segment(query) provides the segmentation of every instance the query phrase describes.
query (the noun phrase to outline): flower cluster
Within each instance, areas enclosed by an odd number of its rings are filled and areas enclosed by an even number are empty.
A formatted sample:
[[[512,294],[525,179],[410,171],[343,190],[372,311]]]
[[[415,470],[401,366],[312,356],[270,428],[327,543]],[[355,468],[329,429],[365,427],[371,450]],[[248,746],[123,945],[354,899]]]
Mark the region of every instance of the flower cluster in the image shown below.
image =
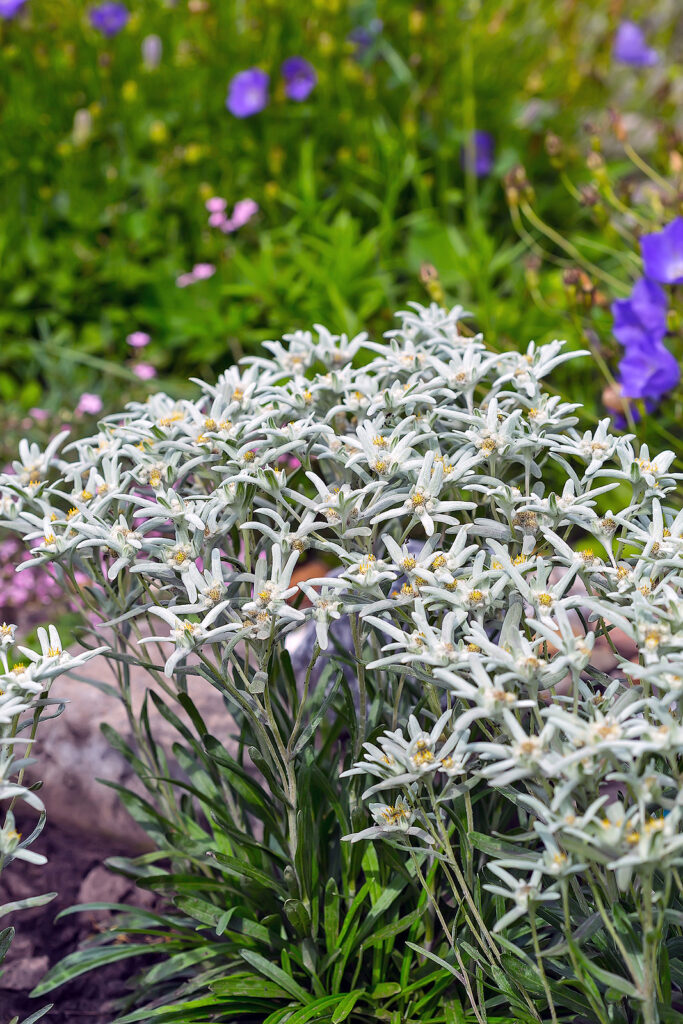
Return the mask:
[[[209,226],[217,228],[226,234],[233,233],[245,225],[257,214],[259,209],[258,205],[254,200],[247,198],[238,201],[235,205],[231,214],[227,215],[227,200],[222,197],[215,196],[208,199],[205,204],[209,215],[208,221]]]
[[[252,67],[236,74],[230,81],[226,107],[233,116],[240,118],[247,118],[262,111],[269,103],[270,75],[259,67]],[[317,73],[311,64],[304,57],[294,56],[286,59],[282,64],[281,71],[286,96],[296,102],[304,102],[317,84]]]
[[[675,387],[680,378],[680,368],[676,359],[663,343],[667,332],[668,297],[661,284],[674,285],[683,283],[683,217],[678,217],[662,230],[641,237],[641,249],[645,276],[636,282],[629,298],[615,301],[612,305],[614,324],[613,333],[626,352],[619,365],[623,393],[626,397],[650,399],[656,401]]]
[[[199,387],[198,398],[177,400],[160,393],[100,422],[98,432],[61,450],[63,435],[45,453],[23,445],[13,473],[0,477],[5,525],[35,544],[28,565],[49,562],[88,575],[101,596],[100,606],[132,656],[144,662],[154,644],[164,648],[167,677],[196,673],[224,679],[238,645],[250,657],[234,664],[234,678],[243,677],[245,706],[260,708],[259,694],[280,682],[267,676],[273,649],[313,623],[312,659],[334,656],[339,620],[351,622],[359,718],[357,749],[346,752],[352,774],[369,774],[386,803],[370,804],[373,823],[352,838],[388,837],[393,843],[441,847],[440,808],[472,792],[512,801],[529,824],[515,864],[498,857],[491,869],[520,914],[536,903],[555,900],[563,879],[591,865],[612,873],[623,893],[637,872],[682,863],[683,663],[683,513],[671,505],[678,479],[671,450],[652,455],[629,436],[611,436],[606,419],[593,430],[577,431],[577,407],[545,392],[542,380],[570,355],[559,341],[508,352],[493,352],[465,327],[466,312],[433,306],[406,311],[384,341],[334,335],[323,327],[293,333]],[[329,573],[296,582],[312,553]],[[611,676],[603,672],[604,655],[619,646]],[[394,713],[399,724],[381,737],[382,716]]]
[[[176,279],[176,287],[183,288],[203,280],[207,280],[215,274],[216,270],[215,265],[208,263],[198,263],[193,266],[191,271],[180,274]]]

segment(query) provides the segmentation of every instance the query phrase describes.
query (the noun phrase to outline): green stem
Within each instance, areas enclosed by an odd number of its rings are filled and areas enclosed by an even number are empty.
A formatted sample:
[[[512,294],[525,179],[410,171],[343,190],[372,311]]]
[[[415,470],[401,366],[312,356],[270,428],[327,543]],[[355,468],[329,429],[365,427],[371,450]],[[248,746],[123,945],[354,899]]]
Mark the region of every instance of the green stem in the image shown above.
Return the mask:
[[[486,1024],[485,1020],[481,1015],[470,983],[468,974],[455,941],[444,919],[440,909],[432,892],[425,879],[413,850],[411,848],[411,857],[417,876],[440,923],[446,939],[451,947],[462,973],[462,978],[471,1006],[479,1024]]]
[[[531,223],[543,234],[556,244],[559,248],[572,258],[575,262],[616,291],[620,295],[625,295],[629,288],[621,281],[604,271],[585,257],[575,246],[542,220],[526,200],[520,200],[520,209]]]
[[[532,940],[538,969],[546,996],[551,1016],[552,1024],[558,1024],[556,1012],[552,995],[546,974],[542,959],[542,955],[538,938],[536,925],[534,907],[529,917],[532,936]]]
[[[353,640],[359,688],[359,704],[360,702],[358,727],[354,749],[353,761],[359,760],[362,745],[366,738],[367,724],[367,693],[365,673],[365,666],[363,661],[362,642],[362,635],[360,627],[360,621],[358,613],[354,613],[349,616]]]

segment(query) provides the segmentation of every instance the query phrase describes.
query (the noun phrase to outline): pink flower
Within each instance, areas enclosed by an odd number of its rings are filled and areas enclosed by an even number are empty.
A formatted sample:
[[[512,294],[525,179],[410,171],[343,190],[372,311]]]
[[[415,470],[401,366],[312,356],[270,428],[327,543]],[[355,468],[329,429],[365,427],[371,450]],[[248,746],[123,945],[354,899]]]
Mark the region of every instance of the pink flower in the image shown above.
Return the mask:
[[[246,198],[237,202],[234,207],[232,214],[229,218],[223,216],[220,222],[212,223],[212,218],[208,219],[211,226],[219,226],[224,233],[231,233],[239,229],[251,220],[259,210],[259,205],[252,199]]]
[[[231,219],[235,227],[240,227],[247,223],[259,211],[259,205],[252,199],[246,198],[237,202],[234,207]]]
[[[95,415],[102,411],[103,403],[99,395],[91,393],[84,392],[80,397],[78,404],[75,410],[77,414],[90,414]]]
[[[149,363],[141,362],[134,365],[132,368],[133,373],[141,380],[149,380],[157,376],[156,368]]]
[[[210,214],[209,219],[209,226],[217,228],[223,228],[228,222],[228,221],[223,212],[215,212]]]
[[[180,275],[176,280],[176,286],[183,288],[198,281],[207,279],[211,277],[215,274],[216,270],[215,265],[208,263],[199,263],[194,265],[191,271]]]
[[[143,348],[152,341],[150,335],[141,331],[136,331],[127,336],[126,340],[129,345],[134,348]]]
[[[50,414],[48,410],[37,407],[33,407],[29,409],[29,413],[33,418],[35,420],[39,422],[44,422],[49,418]]]
[[[195,280],[202,280],[210,278],[215,274],[216,270],[215,265],[208,263],[198,263],[191,269]]]
[[[205,204],[205,207],[209,213],[224,213],[227,207],[227,200],[221,197],[216,196],[208,199]]]

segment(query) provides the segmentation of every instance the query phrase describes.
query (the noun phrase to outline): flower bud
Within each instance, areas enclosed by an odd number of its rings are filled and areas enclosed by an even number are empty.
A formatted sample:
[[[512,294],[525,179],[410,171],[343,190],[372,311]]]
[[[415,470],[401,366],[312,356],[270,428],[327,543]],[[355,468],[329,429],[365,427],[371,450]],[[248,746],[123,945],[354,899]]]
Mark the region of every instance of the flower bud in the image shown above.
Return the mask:
[[[143,65],[148,70],[153,70],[157,68],[161,62],[163,51],[163,46],[161,38],[155,34],[150,34],[143,39],[141,47]]]

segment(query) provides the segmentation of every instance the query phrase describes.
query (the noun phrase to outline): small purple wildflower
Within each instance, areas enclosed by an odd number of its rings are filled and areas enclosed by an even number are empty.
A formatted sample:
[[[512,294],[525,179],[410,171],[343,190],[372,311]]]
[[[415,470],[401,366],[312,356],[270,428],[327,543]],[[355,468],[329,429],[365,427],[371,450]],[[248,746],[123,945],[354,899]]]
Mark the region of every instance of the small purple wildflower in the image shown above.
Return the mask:
[[[367,25],[360,25],[356,27],[348,34],[347,39],[350,43],[354,44],[356,48],[355,52],[357,57],[362,57],[368,52],[379,37],[383,29],[383,23],[381,19],[375,18],[370,21]]]
[[[246,198],[237,202],[234,207],[230,220],[231,229],[235,230],[243,226],[257,214],[259,209],[258,204],[252,199]]]
[[[211,277],[215,274],[216,270],[215,265],[208,263],[199,263],[194,265],[191,271],[182,274],[177,277],[175,282],[177,287],[184,288],[201,280],[205,280]]]
[[[627,350],[619,365],[622,393],[628,398],[649,398],[658,399],[676,386],[680,378],[680,367],[674,356],[661,343],[653,343],[648,349],[638,346]]]
[[[641,278],[634,286],[628,299],[616,300],[611,307],[614,320],[613,333],[625,350],[619,366],[622,395],[630,398],[658,399],[677,384],[680,374],[678,362],[663,344],[667,329],[667,295],[659,285],[646,278]]]
[[[667,329],[667,296],[663,289],[652,281],[642,278],[635,283],[629,298],[613,301],[611,308],[614,319],[613,333],[621,345],[627,350],[637,347],[647,349],[654,344],[661,344]]]
[[[226,105],[232,115],[239,118],[245,118],[261,112],[268,105],[269,75],[260,68],[254,67],[235,75],[230,82]]]
[[[81,395],[75,410],[77,414],[86,414],[95,415],[102,411],[103,403],[100,396],[92,393],[85,392]]]
[[[661,231],[643,236],[640,241],[645,273],[647,277],[664,284],[683,284],[683,217],[678,216]]]
[[[491,133],[481,130],[474,132],[473,141],[474,172],[477,177],[482,177],[486,176],[491,172],[494,163],[495,145],[494,139]],[[467,147],[463,147],[461,153],[461,162],[464,169],[467,166],[468,155]]]
[[[130,17],[130,12],[123,4],[113,0],[109,0],[90,10],[90,21],[92,26],[109,38],[113,37],[124,29]]]
[[[212,197],[204,203],[209,213],[208,222],[210,226],[221,230],[226,234],[234,232],[245,225],[255,216],[259,209],[258,205],[253,199],[247,198],[237,201],[230,216],[226,214],[227,201],[221,197]]]
[[[214,196],[206,200],[205,205],[206,210],[210,213],[224,213],[227,207],[227,201],[224,197]]]
[[[19,13],[26,2],[26,0],[0,0],[0,18],[5,19],[10,19],[14,17]]]
[[[134,364],[131,371],[141,380],[145,381],[153,379],[157,374],[155,367],[148,363],[140,362],[141,363]]]
[[[193,266],[192,270],[192,274],[195,280],[204,280],[210,278],[215,274],[216,270],[215,265],[208,263],[198,263]]]
[[[134,348],[140,348],[144,347],[150,343],[151,339],[150,335],[147,332],[137,331],[128,335],[126,339],[128,345]]]
[[[161,38],[155,34],[150,34],[143,39],[141,49],[143,64],[147,70],[154,70],[160,66],[163,53],[163,44]]]
[[[614,37],[613,50],[613,57],[617,62],[636,67],[649,67],[658,63],[659,57],[655,50],[647,46],[643,30],[635,22],[625,21],[620,24]]]
[[[285,84],[285,92],[288,98],[300,103],[306,100],[317,83],[317,74],[314,68],[304,57],[294,56],[285,60],[282,65],[281,71]]]

